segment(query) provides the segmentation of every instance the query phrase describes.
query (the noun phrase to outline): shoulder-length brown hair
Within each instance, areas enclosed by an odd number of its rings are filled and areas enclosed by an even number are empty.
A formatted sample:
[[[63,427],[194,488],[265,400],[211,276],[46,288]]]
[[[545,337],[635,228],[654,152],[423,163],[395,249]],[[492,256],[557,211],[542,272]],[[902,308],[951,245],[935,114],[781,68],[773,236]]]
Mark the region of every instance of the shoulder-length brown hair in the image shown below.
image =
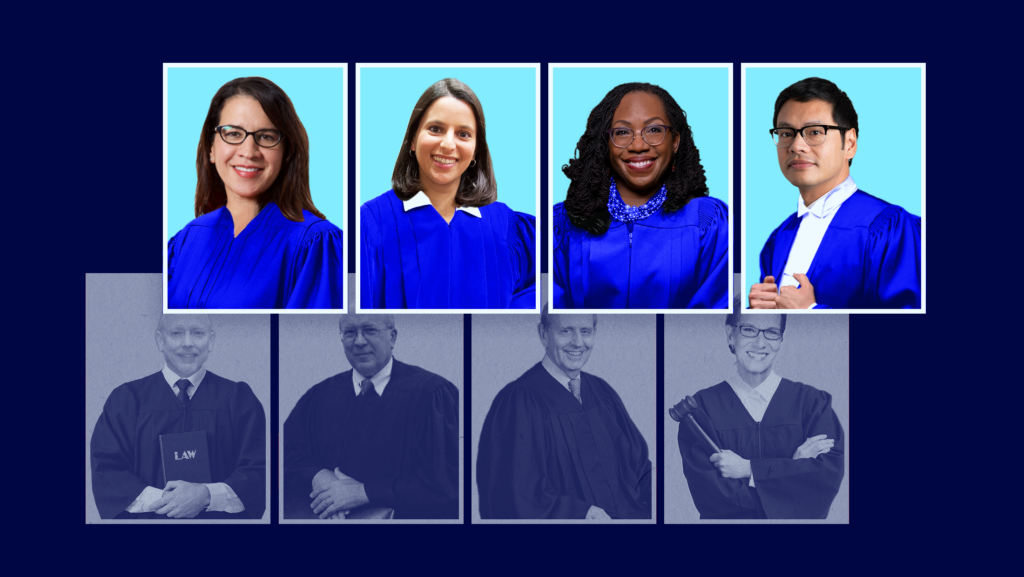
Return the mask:
[[[326,218],[313,204],[309,184],[309,145],[306,131],[286,93],[272,81],[258,76],[233,79],[221,87],[213,97],[202,130],[197,151],[196,167],[198,178],[195,199],[195,217],[201,216],[226,205],[227,198],[224,184],[210,158],[210,154],[216,134],[214,129],[219,123],[222,110],[227,100],[236,96],[247,96],[256,100],[272,123],[284,136],[279,146],[284,146],[284,166],[275,181],[268,190],[260,195],[258,202],[261,209],[269,202],[275,202],[284,216],[290,220],[297,222],[303,222],[303,209],[321,218]]]
[[[467,103],[473,111],[477,127],[477,133],[475,153],[476,166],[471,166],[462,174],[455,200],[456,206],[469,206],[478,207],[493,203],[497,198],[497,188],[486,138],[485,120],[482,106],[474,92],[465,84],[455,78],[445,78],[431,85],[421,96],[413,109],[392,176],[392,187],[396,195],[403,200],[411,199],[422,187],[419,177],[418,160],[409,152],[426,110],[439,98],[450,96]]]

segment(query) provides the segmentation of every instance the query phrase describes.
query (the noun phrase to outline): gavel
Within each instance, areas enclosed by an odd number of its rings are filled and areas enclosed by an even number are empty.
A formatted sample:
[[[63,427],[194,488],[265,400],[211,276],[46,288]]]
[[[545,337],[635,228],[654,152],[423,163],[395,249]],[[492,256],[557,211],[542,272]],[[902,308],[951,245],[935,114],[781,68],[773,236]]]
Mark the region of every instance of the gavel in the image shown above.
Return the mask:
[[[672,419],[681,423],[684,419],[688,419],[689,421],[703,437],[714,453],[721,453],[721,450],[699,425],[693,416],[692,412],[699,408],[692,396],[687,396],[677,404],[668,410]]]

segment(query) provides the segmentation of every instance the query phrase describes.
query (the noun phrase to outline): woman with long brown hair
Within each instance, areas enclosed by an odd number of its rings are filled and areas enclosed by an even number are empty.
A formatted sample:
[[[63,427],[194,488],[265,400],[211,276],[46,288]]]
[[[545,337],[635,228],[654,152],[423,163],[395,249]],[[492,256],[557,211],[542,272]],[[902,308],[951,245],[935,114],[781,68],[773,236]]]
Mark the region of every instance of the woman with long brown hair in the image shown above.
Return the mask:
[[[365,203],[361,209],[360,286],[361,308],[482,309],[532,308],[536,307],[535,216],[517,212],[497,200],[497,189],[486,137],[486,125],[481,104],[473,91],[461,81],[449,78],[434,83],[422,94],[413,109],[392,177],[392,190]]]
[[[313,205],[309,184],[309,146],[307,134],[288,96],[277,85],[263,77],[236,78],[221,87],[213,98],[200,136],[196,164],[198,176],[195,200],[195,219],[168,241],[168,308],[343,308],[343,232],[327,220]]]

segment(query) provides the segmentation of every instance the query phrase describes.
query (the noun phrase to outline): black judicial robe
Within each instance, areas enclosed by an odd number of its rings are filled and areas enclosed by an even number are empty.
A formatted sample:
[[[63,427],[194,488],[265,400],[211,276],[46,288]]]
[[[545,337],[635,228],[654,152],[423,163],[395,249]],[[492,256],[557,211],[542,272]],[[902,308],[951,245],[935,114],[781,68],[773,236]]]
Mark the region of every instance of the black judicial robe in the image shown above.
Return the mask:
[[[620,398],[603,379],[581,372],[582,404],[539,363],[518,379],[502,389],[493,402],[483,426],[479,447],[477,470],[481,519],[583,519],[592,505],[603,508],[613,519],[651,519],[651,466],[646,442],[629,416]]]
[[[831,406],[831,395],[804,384],[782,379],[761,421],[754,421],[726,381],[699,392],[694,396],[699,408],[693,412],[697,422],[722,450],[729,450],[750,461],[755,487],[748,487],[749,479],[725,479],[709,460],[713,452],[688,420],[680,421],[678,443],[683,461],[683,468],[694,503],[703,519],[825,519],[844,476],[844,432]],[[828,453],[810,459],[792,459],[794,451],[810,437],[821,434],[836,442]]]
[[[363,483],[371,506],[394,508],[394,518],[417,519],[457,519],[459,515],[459,435],[458,388],[443,378],[418,367],[402,363],[395,358],[389,383],[380,397],[355,396],[351,370],[331,377],[310,388],[297,403],[284,424],[285,518],[309,518],[313,477],[322,469],[336,469]]]
[[[207,436],[212,481],[227,483],[246,507],[242,513],[201,512],[196,519],[261,519],[266,507],[266,424],[264,408],[246,383],[229,381],[208,371],[186,408],[182,406],[161,372],[118,386],[108,397],[91,439],[92,488],[101,519],[168,519],[165,515],[153,513],[132,514],[124,510],[150,485],[160,490],[164,487],[159,435],[205,430]]]

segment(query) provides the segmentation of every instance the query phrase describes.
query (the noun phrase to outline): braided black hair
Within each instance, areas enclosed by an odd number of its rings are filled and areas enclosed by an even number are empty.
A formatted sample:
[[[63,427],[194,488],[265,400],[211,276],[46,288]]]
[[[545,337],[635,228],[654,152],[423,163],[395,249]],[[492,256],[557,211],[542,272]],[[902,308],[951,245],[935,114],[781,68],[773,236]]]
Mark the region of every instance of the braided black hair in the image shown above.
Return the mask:
[[[680,135],[680,145],[673,158],[674,170],[667,171],[667,196],[662,208],[668,213],[684,207],[692,198],[709,195],[705,174],[685,113],[668,92],[659,86],[646,83],[627,83],[614,87],[590,113],[585,132],[577,143],[575,155],[561,170],[571,180],[564,205],[572,225],[596,235],[604,234],[610,225],[611,217],[607,209],[610,182],[609,177],[610,168],[607,131],[611,126],[614,114],[623,97],[632,92],[644,92],[658,96],[665,107],[672,130]]]

